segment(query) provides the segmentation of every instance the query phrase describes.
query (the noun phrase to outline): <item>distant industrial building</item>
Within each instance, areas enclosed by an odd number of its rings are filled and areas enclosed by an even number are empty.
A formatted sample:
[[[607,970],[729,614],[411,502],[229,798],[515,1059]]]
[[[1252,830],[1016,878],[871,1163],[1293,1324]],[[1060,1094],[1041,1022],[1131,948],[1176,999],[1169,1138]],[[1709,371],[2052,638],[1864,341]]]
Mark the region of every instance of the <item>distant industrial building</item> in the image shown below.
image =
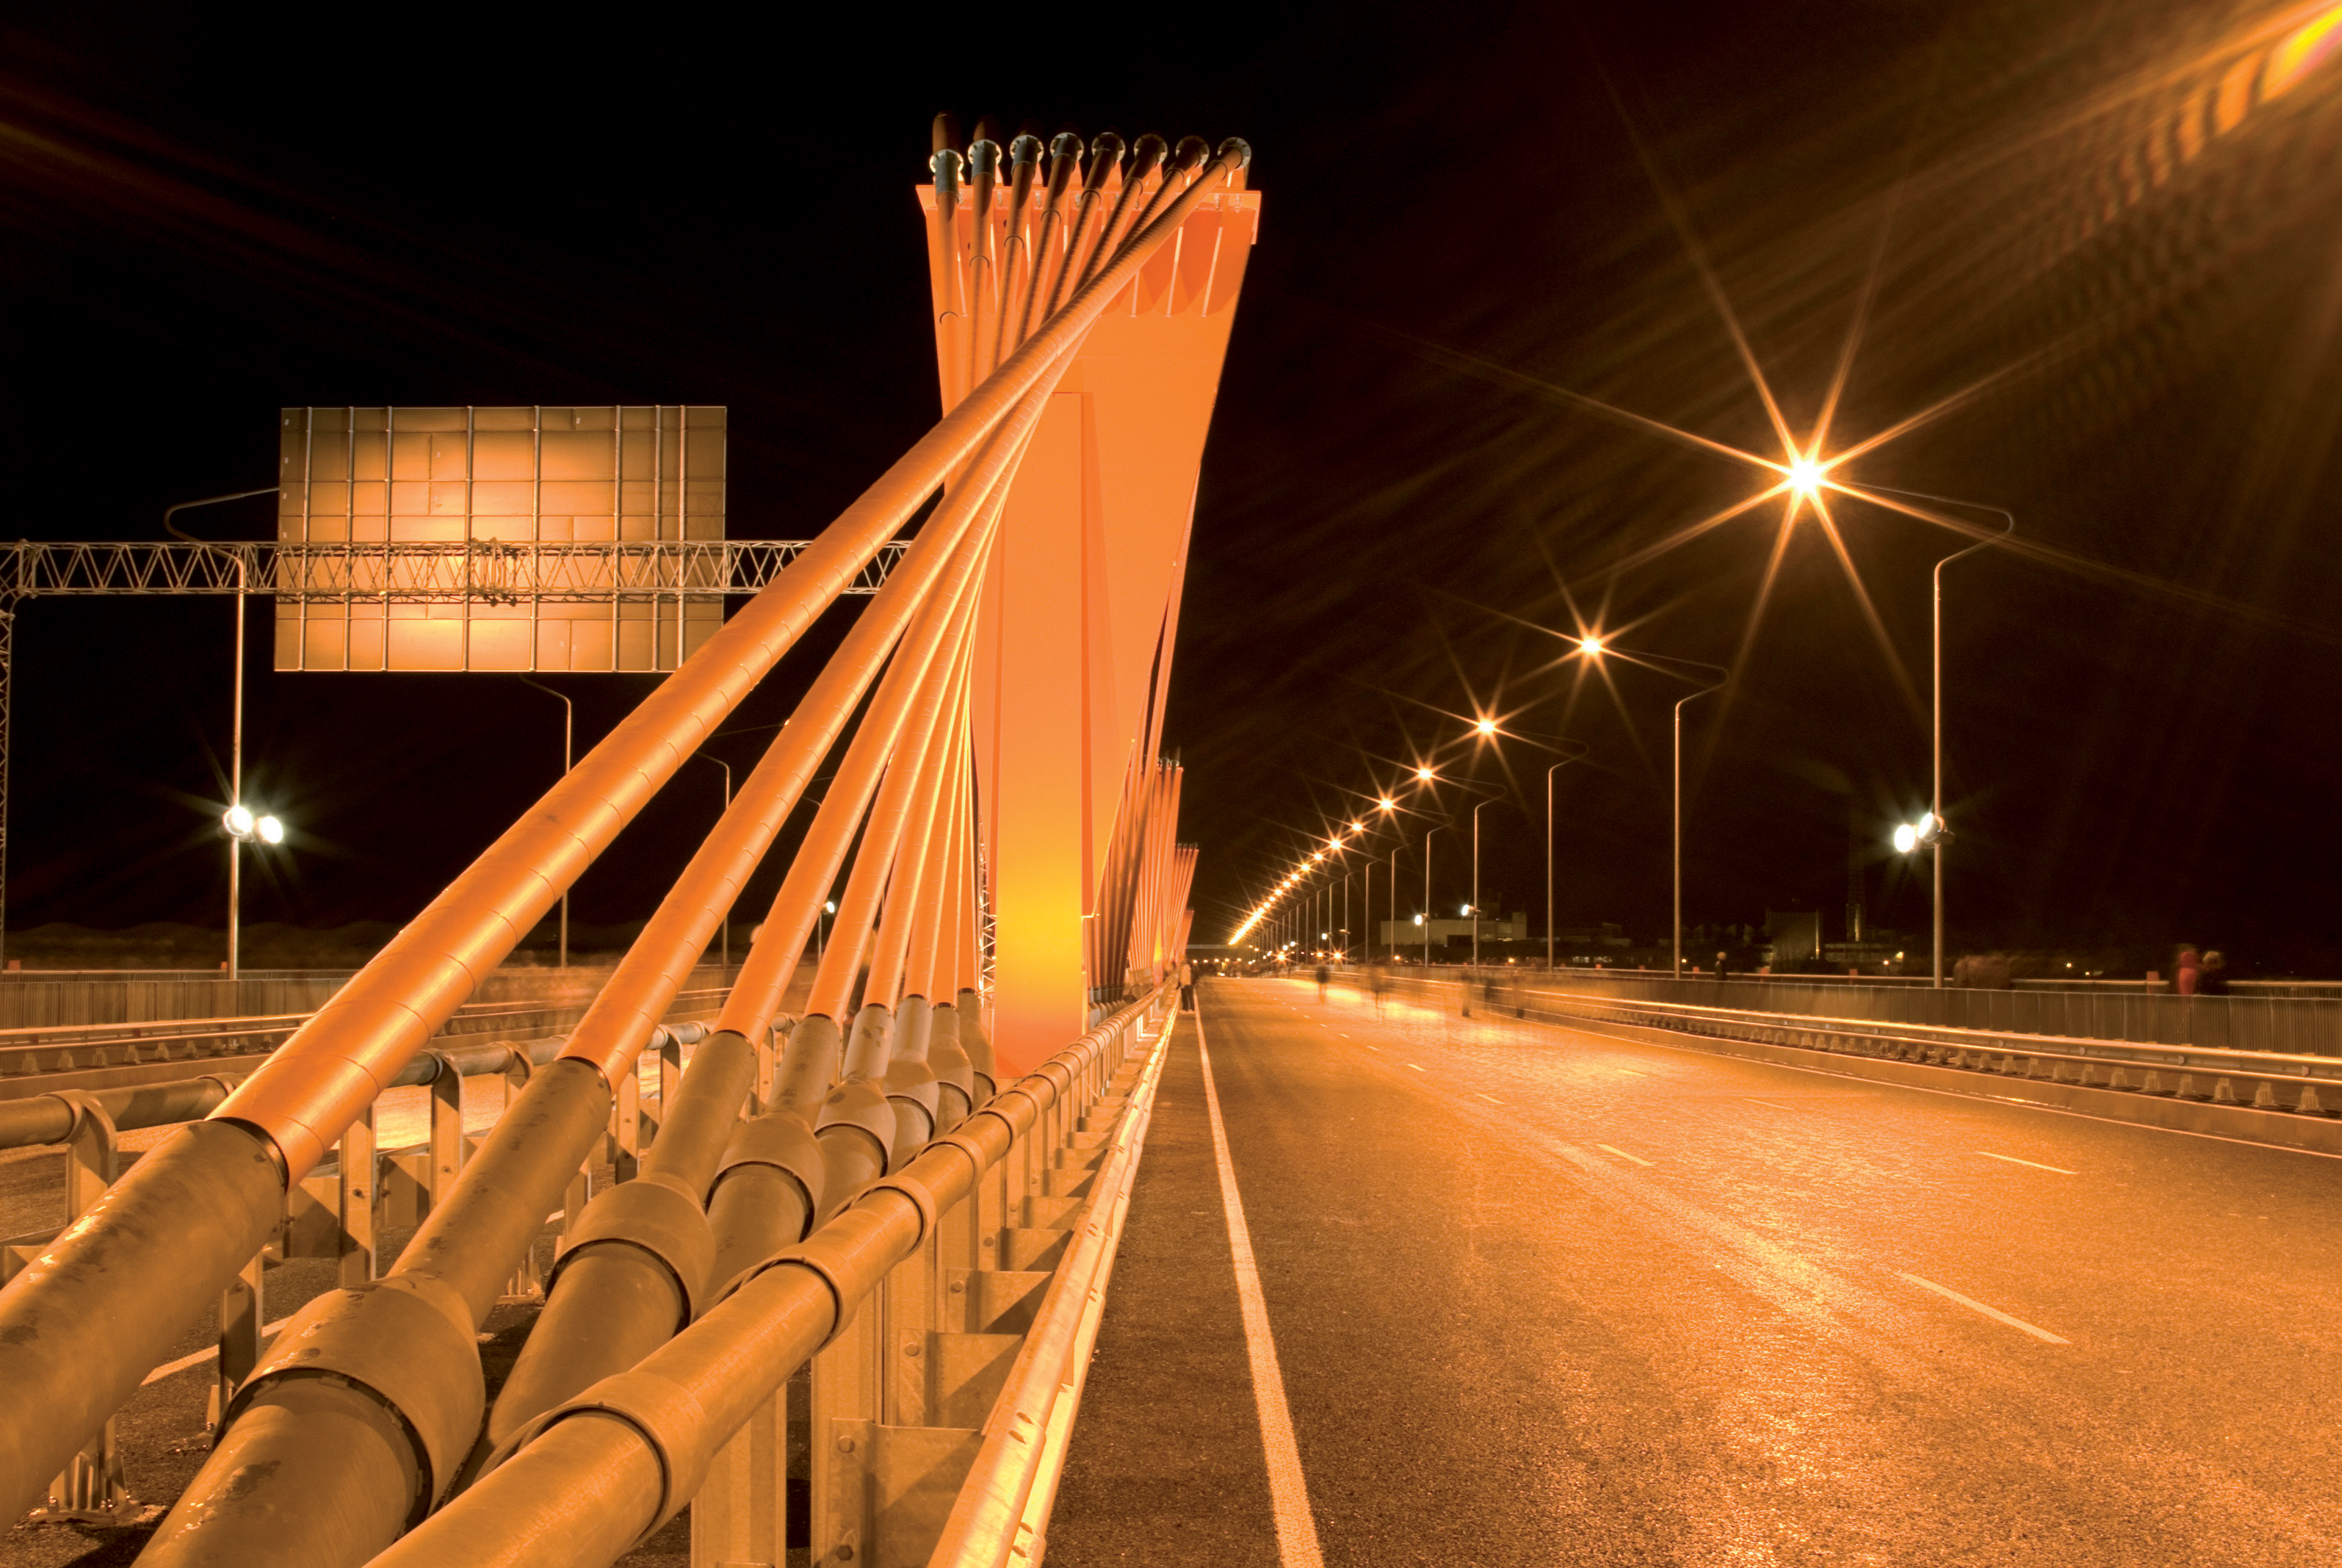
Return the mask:
[[[1481,943],[1529,939],[1529,917],[1525,912],[1506,915],[1436,917],[1429,921],[1428,939],[1435,951],[1442,950],[1453,938],[1467,944],[1472,940],[1476,923]],[[1395,945],[1403,953],[1411,948],[1419,952],[1426,940],[1426,927],[1421,915],[1408,921],[1386,921],[1378,923],[1380,949],[1386,954]]]

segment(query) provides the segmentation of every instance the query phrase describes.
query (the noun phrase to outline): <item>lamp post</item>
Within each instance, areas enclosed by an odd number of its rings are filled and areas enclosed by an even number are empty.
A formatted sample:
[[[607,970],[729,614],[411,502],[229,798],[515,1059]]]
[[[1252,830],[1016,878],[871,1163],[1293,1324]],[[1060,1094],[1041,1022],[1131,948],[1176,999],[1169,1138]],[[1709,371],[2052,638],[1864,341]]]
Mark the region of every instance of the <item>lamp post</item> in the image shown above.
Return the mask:
[[[1441,827],[1453,824],[1441,824],[1433,826],[1426,833],[1424,844],[1425,864],[1425,908],[1424,962],[1427,969],[1430,964],[1432,929],[1434,922],[1431,888],[1432,875],[1431,839]]]
[[[256,820],[275,823],[275,818],[255,819],[243,806],[241,796],[241,758],[244,726],[244,673],[246,634],[247,564],[244,554],[236,554],[237,585],[235,601],[230,790],[229,810],[223,819],[229,843],[229,903],[227,930],[227,974],[232,980],[239,975],[240,855],[242,844],[256,836]],[[279,493],[279,486],[267,486],[177,504],[166,508],[162,521],[165,533],[190,543],[207,544],[176,526],[173,520],[180,511]],[[264,842],[281,843],[282,824],[277,824],[278,837]],[[245,825],[241,833],[233,825],[239,818]]]
[[[1681,724],[1684,705],[1723,688],[1729,681],[1730,672],[1723,666],[1673,656],[1634,653],[1611,648],[1599,636],[1579,638],[1579,651],[1595,659],[1615,651],[1631,662],[1643,663],[1677,679],[1690,679],[1661,666],[1671,664],[1687,665],[1712,673],[1717,678],[1711,684],[1679,699],[1673,706],[1672,747],[1672,978],[1682,978],[1682,859],[1683,828],[1681,764]]]
[[[1482,917],[1479,884],[1480,841],[1479,814],[1486,805],[1496,803],[1495,799],[1480,802],[1474,807],[1472,814],[1473,840],[1472,892],[1472,965],[1476,970],[1479,962],[1479,927]]]
[[[1938,989],[1944,987],[1946,932],[1943,845],[1948,835],[1943,814],[1942,640],[1943,607],[1942,586],[1944,567],[1963,557],[2007,540],[2017,528],[2013,514],[2004,507],[1980,502],[1872,484],[1862,488],[1997,514],[2006,524],[2000,535],[1981,540],[1937,561],[1931,575],[1931,811],[1935,836],[1922,841],[1929,850],[1933,918],[1932,984]]]
[[[563,703],[565,710],[563,777],[572,770],[574,737],[574,703],[566,694],[525,675],[516,677],[524,684],[553,696]],[[557,965],[565,970],[568,965],[569,895],[565,887],[559,904]]]
[[[274,846],[283,844],[286,834],[283,824],[275,815],[256,815],[239,801],[230,805],[221,817],[223,834],[229,841],[229,901],[228,904],[226,978],[233,980],[240,978],[240,853],[244,844],[252,843]]]
[[[1558,769],[1584,757],[1587,753],[1582,749],[1576,755],[1566,757],[1548,767],[1546,779],[1546,855],[1547,877],[1547,970],[1550,974],[1556,968],[1555,905],[1555,814],[1554,775]]]

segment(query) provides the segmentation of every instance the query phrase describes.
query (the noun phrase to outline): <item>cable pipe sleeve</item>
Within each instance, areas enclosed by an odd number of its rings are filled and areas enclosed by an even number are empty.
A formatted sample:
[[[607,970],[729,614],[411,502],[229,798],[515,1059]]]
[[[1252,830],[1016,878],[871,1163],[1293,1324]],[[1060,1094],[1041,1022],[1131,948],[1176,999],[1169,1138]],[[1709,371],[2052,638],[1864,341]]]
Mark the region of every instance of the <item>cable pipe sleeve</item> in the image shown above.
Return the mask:
[[[802,1244],[765,1262],[732,1294],[627,1373],[609,1378],[544,1417],[508,1461],[382,1554],[375,1568],[436,1568],[488,1563],[540,1568],[601,1568],[681,1509],[697,1489],[716,1451],[921,1241],[933,1217],[969,1194],[976,1181],[1058,1100],[1060,1082],[1086,1075],[1119,1039],[1117,1031],[1155,1001],[1152,997],[1088,1034],[1049,1063],[1054,1072],[1023,1080],[957,1132],[930,1146],[898,1176],[881,1182]]]

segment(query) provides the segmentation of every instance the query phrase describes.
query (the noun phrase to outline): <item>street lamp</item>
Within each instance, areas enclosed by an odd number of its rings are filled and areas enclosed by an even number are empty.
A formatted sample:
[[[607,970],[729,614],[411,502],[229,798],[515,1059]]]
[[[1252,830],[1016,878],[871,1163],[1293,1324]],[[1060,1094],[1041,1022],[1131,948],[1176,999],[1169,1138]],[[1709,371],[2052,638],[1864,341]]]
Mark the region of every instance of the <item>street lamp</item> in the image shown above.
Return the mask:
[[[272,814],[256,814],[239,800],[232,803],[221,815],[222,833],[229,840],[229,884],[226,945],[226,976],[233,981],[240,977],[240,858],[243,846],[249,843],[275,847],[284,843],[286,832],[281,820]]]
[[[1432,866],[1431,840],[1440,828],[1453,824],[1440,824],[1433,826],[1426,833],[1424,843],[1425,864],[1425,893],[1424,906],[1427,915],[1433,908],[1431,894]],[[1427,969],[1430,964],[1432,928],[1429,920],[1424,920],[1424,962]]]
[[[244,681],[248,574],[245,555],[239,551],[235,555],[237,580],[235,607],[230,786],[228,814],[222,820],[230,838],[229,905],[227,944],[227,976],[233,980],[239,975],[239,941],[240,848],[257,830],[255,817],[243,807],[241,796],[241,761],[244,724]],[[172,519],[184,510],[280,493],[279,486],[268,486],[176,504],[165,509],[162,524],[167,534],[194,544],[207,544],[176,526]],[[264,842],[281,843],[282,824],[276,825],[277,837]],[[240,831],[233,824],[238,821],[245,824]]]
[[[1547,903],[1546,915],[1548,958],[1548,974],[1556,968],[1555,908],[1555,830],[1554,774],[1561,767],[1584,758],[1589,752],[1582,747],[1576,755],[1566,757],[1548,767],[1546,779]],[[1601,646],[1599,639],[1588,638],[1597,653]]]
[[[1625,654],[1621,655],[1658,668],[1665,664],[1686,664],[1713,673],[1717,678],[1714,683],[1678,700],[1673,706],[1672,795],[1673,799],[1672,978],[1682,978],[1682,843],[1681,721],[1684,705],[1723,688],[1731,675],[1725,667],[1668,655]],[[1579,638],[1578,649],[1593,658],[1613,651],[1599,637]],[[1659,672],[1682,679],[1690,679],[1661,667]]]
[[[1931,835],[1920,837],[1917,844],[1929,849],[1933,913],[1932,986],[1943,988],[1945,970],[1945,890],[1942,856],[1943,842],[1949,835],[1943,824],[1942,664],[1942,584],[1944,566],[1967,555],[2007,540],[2015,533],[2016,520],[2008,509],[1979,502],[1872,484],[1861,488],[1997,514],[2006,522],[2001,534],[1981,540],[1937,561],[1932,572],[1931,680],[1931,809],[1925,820],[1933,824]]]
[[[1470,911],[1472,925],[1472,965],[1476,969],[1479,959],[1479,926],[1481,923],[1479,881],[1480,848],[1481,841],[1479,814],[1487,804],[1498,804],[1496,798],[1481,802],[1473,808],[1472,817],[1473,835],[1472,900]]]

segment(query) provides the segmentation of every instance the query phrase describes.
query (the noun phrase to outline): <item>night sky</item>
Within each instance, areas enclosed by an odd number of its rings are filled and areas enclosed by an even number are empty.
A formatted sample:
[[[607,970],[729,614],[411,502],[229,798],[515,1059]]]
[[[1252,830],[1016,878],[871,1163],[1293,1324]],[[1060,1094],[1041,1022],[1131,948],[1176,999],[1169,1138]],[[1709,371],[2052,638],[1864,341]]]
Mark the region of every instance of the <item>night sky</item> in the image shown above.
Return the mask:
[[[1626,648],[1735,667],[1731,687],[1687,709],[1688,918],[1760,924],[1767,908],[1821,907],[1835,936],[1857,839],[1874,920],[1921,930],[1927,891],[1886,838],[1927,803],[1928,568],[1964,537],[1857,501],[1833,503],[1844,559],[1808,516],[1782,542],[1778,500],[1665,550],[1677,532],[1767,487],[1757,469],[1652,427],[1781,457],[1726,308],[1801,440],[1847,365],[1829,453],[1937,409],[1843,475],[2012,508],[2018,538],[1947,572],[1946,720],[1954,945],[2217,944],[2247,971],[2342,969],[2335,699],[2342,662],[2334,443],[2342,408],[2342,59],[2233,115],[2217,96],[2223,69],[2316,8],[2207,1],[1278,9],[1273,26],[1212,12],[1150,12],[1132,23],[889,11],[863,32],[790,33],[706,12],[475,16],[78,6],[0,26],[0,389],[11,537],[156,538],[170,503],[270,483],[282,404],[726,404],[734,536],[807,537],[933,421],[936,393],[916,185],[936,110],[1084,130],[1247,137],[1266,206],[1204,470],[1167,735],[1187,765],[1182,837],[1201,844],[1197,938],[1219,937],[1305,842],[1422,761],[1491,791],[1484,904],[1542,910],[1543,737],[1583,741],[1589,755],[1559,774],[1559,918],[1657,936],[1667,919],[1667,705],[1687,687],[1646,669],[1584,679],[1557,634],[1600,628]],[[222,600],[44,601],[18,619],[7,924],[220,921],[230,607]],[[255,660],[246,791],[295,824],[294,849],[247,883],[247,918],[325,925],[407,918],[549,783],[559,766],[559,707],[507,676],[275,675]],[[717,811],[716,770],[692,764],[576,889],[580,922],[639,921]],[[581,752],[648,688],[648,676],[576,676]],[[785,716],[831,624],[734,719],[745,732]],[[192,514],[196,532],[265,537],[266,501]],[[1408,840],[1470,798],[1460,782],[1407,802]],[[1464,864],[1443,834],[1438,904],[1464,896]],[[744,770],[765,737],[744,732],[712,748]],[[1514,734],[1496,749],[1467,742],[1480,713]],[[759,912],[779,876],[776,855],[743,902]]]

